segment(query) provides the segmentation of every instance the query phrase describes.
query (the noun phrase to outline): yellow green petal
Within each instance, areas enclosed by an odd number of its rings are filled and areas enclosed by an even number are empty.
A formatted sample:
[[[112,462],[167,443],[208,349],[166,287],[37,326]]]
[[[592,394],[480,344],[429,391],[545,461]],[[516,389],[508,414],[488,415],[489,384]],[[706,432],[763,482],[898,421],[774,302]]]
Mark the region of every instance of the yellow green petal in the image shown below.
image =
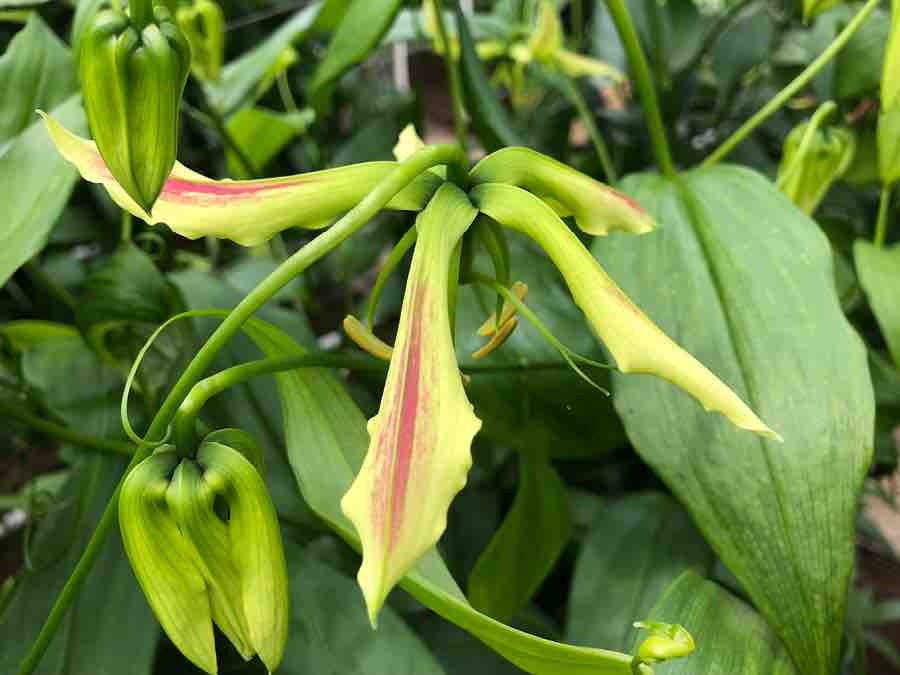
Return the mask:
[[[654,228],[653,220],[641,206],[628,196],[538,152],[526,148],[515,147],[498,150],[483,159],[469,172],[472,183],[506,183],[519,186],[550,202],[561,216],[573,215],[580,229],[592,235],[605,235],[612,230],[621,230],[637,234],[649,232]]]
[[[363,559],[358,577],[373,625],[390,590],[444,532],[449,503],[465,483],[471,463],[470,445],[481,424],[466,397],[456,361],[449,321],[448,282],[452,252],[478,212],[460,189],[445,183],[417,219],[418,237],[402,306],[399,328],[379,412],[368,424],[370,443],[362,468],[342,501],[342,510],[353,523],[362,543]]]
[[[480,210],[504,225],[520,231],[531,237],[545,250],[562,273],[574,299],[610,352],[622,372],[654,374],[678,386],[696,398],[706,410],[720,412],[736,426],[769,438],[781,439],[734,392],[697,360],[668,337],[626,296],[574,234],[546,204],[521,188],[499,184],[484,184],[473,189],[470,195]]]
[[[213,180],[176,163],[149,215],[142,210],[113,179],[94,143],[74,135],[49,116],[42,114],[52,139],[60,153],[77,168],[85,180],[102,184],[117,204],[150,224],[164,223],[177,233],[191,239],[207,236],[226,238],[246,246],[260,245],[278,232],[291,227],[321,228],[350,209],[398,165],[393,162],[372,162],[279,178],[247,181]],[[421,210],[441,181],[439,177],[427,172],[418,177],[388,203],[388,208],[399,210]]]

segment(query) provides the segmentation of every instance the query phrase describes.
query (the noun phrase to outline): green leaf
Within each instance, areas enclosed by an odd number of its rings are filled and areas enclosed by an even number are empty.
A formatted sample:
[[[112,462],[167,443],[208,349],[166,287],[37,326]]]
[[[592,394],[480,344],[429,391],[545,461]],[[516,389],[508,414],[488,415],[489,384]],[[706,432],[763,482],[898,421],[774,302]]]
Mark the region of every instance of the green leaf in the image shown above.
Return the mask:
[[[831,250],[823,233],[764,178],[750,170],[725,166],[689,172],[673,181],[650,175],[631,176],[623,186],[664,225],[657,232],[637,238],[616,235],[597,241],[594,250],[611,275],[663,330],[715,372],[784,436],[784,444],[737,432],[668,384],[648,378],[614,375],[615,401],[634,446],[688,508],[701,531],[776,630],[803,673],[831,673],[837,670],[847,589],[853,563],[855,518],[862,482],[872,458],[873,397],[863,344],[843,316],[834,288]]]
[[[37,121],[36,108],[52,109],[61,104],[78,89],[77,79],[69,51],[40,18],[36,13],[9,43],[7,50],[0,59],[0,91],[15,92],[15,96],[5,97],[0,108],[0,157],[13,139]]]
[[[288,445],[289,458],[302,494],[312,509],[358,551],[359,543],[352,525],[340,509],[340,500],[349,487],[362,462],[368,443],[364,417],[339,383],[327,373],[312,369],[282,373],[277,376]],[[605,650],[581,648],[545,640],[504,625],[473,609],[457,586],[436,551],[432,550],[423,557],[401,585],[420,601],[448,620],[467,630],[527,672],[539,675],[632,675],[630,655]],[[298,352],[299,347],[284,333],[259,321],[247,325],[248,334],[267,355],[283,356]]]
[[[86,134],[86,126],[79,100],[71,96],[77,89],[77,81],[69,51],[35,13],[23,29],[16,34],[0,61],[0,91],[15,92],[14,96],[5,96],[0,107],[0,202],[5,205],[4,224],[0,232],[0,284],[4,284],[15,270],[43,248],[53,225],[66,203],[78,173],[54,150],[46,130],[34,113],[37,106],[49,109],[69,126]]]
[[[414,632],[388,606],[382,611],[377,632],[371,629],[358,587],[354,581],[306,553],[296,544],[286,539],[285,544],[291,594],[291,613],[288,642],[282,663],[278,669],[279,675],[307,675],[313,673],[416,675],[443,675],[444,671]]]
[[[296,13],[262,42],[238,58],[225,65],[218,80],[205,84],[207,93],[213,106],[224,115],[232,114],[245,103],[259,82],[264,78],[283,50],[305,38],[309,31],[313,29],[323,5],[321,2],[314,2]]]
[[[867,296],[895,364],[900,368],[900,293],[900,244],[885,248],[877,247],[867,241],[859,240],[854,245],[854,257],[860,282]]]
[[[877,91],[881,80],[884,55],[890,24],[890,18],[887,11],[876,8],[868,19],[859,29],[835,58],[834,67],[834,96],[839,99],[855,99]]]
[[[519,486],[511,508],[500,528],[478,560],[469,578],[468,591],[470,601],[476,609],[503,622],[509,622],[529,602],[540,585],[552,569],[567,544],[572,531],[572,519],[565,485],[555,469],[541,452],[526,451],[519,454]]]
[[[654,666],[655,675],[736,675],[794,675],[798,673],[778,638],[761,617],[750,607],[713,582],[705,580],[691,571],[686,571],[672,584],[650,614],[650,618],[657,621],[676,622],[682,625],[691,633],[697,647],[695,652],[687,657]],[[635,648],[645,636],[638,635]]]
[[[466,109],[472,117],[473,124],[487,150],[491,151],[506,146],[521,146],[527,144],[513,125],[506,110],[497,96],[497,90],[490,82],[484,67],[476,52],[474,42],[465,16],[462,12],[458,3],[454,3],[457,29],[460,47],[460,68],[466,96]]]
[[[353,66],[361,62],[378,47],[394,20],[402,4],[401,0],[353,0],[333,36],[324,59],[318,64],[310,90],[313,99],[321,99],[328,88]]]
[[[610,505],[599,513],[583,542],[576,563],[569,599],[566,638],[577,644],[602,644],[629,651],[639,633],[632,623],[648,617],[652,608],[672,582],[688,568],[706,576],[713,570],[714,556],[686,512],[670,497],[658,492],[631,495]],[[680,618],[672,620],[684,623]]]
[[[235,142],[244,152],[256,170],[263,170],[269,162],[274,157],[296,136],[302,134],[312,120],[312,111],[292,113],[280,113],[257,107],[248,107],[240,110],[228,120],[227,128]],[[228,149],[227,156],[229,172],[238,178],[251,179],[257,177],[249,175],[234,153]]]
[[[108,455],[74,453],[72,476],[45,520],[39,523],[31,548],[32,568],[19,573],[10,603],[0,615],[0,673],[16,673],[87,542],[127,462]],[[96,673],[100,675],[149,675],[152,671],[158,628],[122,551],[117,529],[107,541],[102,553],[41,663],[39,675],[72,675],[76,673]],[[26,380],[41,393],[52,414],[78,430],[101,437],[112,437],[120,434],[118,402],[122,379],[113,371],[104,367],[77,334],[51,330],[24,351],[22,368]]]

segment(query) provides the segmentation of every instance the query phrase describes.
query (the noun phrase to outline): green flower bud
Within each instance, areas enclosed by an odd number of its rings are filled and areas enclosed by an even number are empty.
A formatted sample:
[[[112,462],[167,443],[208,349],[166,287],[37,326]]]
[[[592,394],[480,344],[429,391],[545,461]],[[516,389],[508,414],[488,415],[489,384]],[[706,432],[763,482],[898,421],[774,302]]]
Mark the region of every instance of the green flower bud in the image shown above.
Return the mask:
[[[164,631],[188,659],[208,673],[218,672],[212,626],[216,625],[247,661],[258,655],[271,673],[280,664],[288,632],[288,594],[286,566],[276,514],[257,466],[261,466],[261,453],[250,437],[236,429],[225,429],[206,436],[195,459],[183,458],[167,445],[137,466],[124,481],[120,502],[120,521],[125,549],[140,584]],[[238,448],[223,443],[233,441]]]
[[[241,600],[251,645],[270,672],[275,670],[281,662],[288,632],[289,612],[287,571],[276,512],[267,492],[264,481],[251,462],[235,449],[216,442],[204,442],[198,450],[197,459],[206,469],[203,478],[209,490],[223,499],[229,510],[227,526],[231,555],[239,571]]]
[[[219,5],[212,0],[196,0],[189,6],[183,6],[177,10],[177,22],[190,45],[192,54],[191,70],[199,79],[209,81],[218,79],[223,64],[225,24],[224,15]]]
[[[813,212],[831,186],[849,167],[855,154],[856,140],[854,132],[846,127],[821,128],[813,121],[797,125],[785,139],[782,159],[778,172],[777,187],[808,215]]]
[[[643,641],[638,650],[639,658],[648,663],[655,663],[689,655],[695,648],[694,640],[688,631],[681,625],[650,621],[634,622],[635,627],[644,629],[650,632],[650,636]]]
[[[176,161],[179,106],[191,61],[190,48],[167,9],[158,6],[153,9],[152,20],[142,26],[125,14],[111,10],[98,11],[82,38],[79,64],[85,108],[90,126],[100,153],[113,177],[148,214]]]

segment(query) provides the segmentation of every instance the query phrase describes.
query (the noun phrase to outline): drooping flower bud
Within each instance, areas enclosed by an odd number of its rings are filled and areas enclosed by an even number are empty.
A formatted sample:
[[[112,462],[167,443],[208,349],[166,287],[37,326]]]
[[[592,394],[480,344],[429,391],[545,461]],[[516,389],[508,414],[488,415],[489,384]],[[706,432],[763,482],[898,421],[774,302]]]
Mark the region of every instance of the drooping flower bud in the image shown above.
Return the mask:
[[[208,673],[218,672],[212,627],[214,623],[247,661],[258,655],[271,673],[279,666],[287,637],[288,619],[287,573],[276,514],[256,464],[262,460],[254,441],[238,430],[228,429],[208,435],[200,446],[195,459],[182,458],[171,446],[165,446],[137,466],[124,480],[118,509],[124,546],[137,578],[157,618],[170,639],[189,660]],[[240,447],[227,446],[223,441],[236,442]]]
[[[82,37],[79,64],[85,110],[97,146],[109,170],[125,191],[144,212],[149,213],[175,163],[177,151],[179,106],[191,62],[190,47],[166,7],[156,6],[150,21],[143,25],[121,12],[106,10],[97,13]]]
[[[808,214],[813,212],[832,185],[849,167],[855,154],[856,140],[854,132],[846,127],[821,128],[811,120],[795,127],[788,135],[785,141],[782,159],[778,172],[777,185],[798,207]]]
[[[218,79],[223,64],[225,24],[224,15],[219,5],[213,0],[194,0],[190,5],[180,7],[176,14],[178,24],[190,45],[192,54],[191,70],[200,80],[211,81]]]

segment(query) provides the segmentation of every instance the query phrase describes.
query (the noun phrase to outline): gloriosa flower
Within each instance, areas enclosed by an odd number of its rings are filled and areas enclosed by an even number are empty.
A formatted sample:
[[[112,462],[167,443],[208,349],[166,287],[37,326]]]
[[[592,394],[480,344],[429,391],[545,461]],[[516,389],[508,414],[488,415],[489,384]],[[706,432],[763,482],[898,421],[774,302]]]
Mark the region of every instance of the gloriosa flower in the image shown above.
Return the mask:
[[[443,180],[437,171],[425,171],[391,201],[389,208],[421,210],[416,221],[417,237],[394,348],[380,341],[351,316],[345,323],[349,333],[369,350],[391,362],[378,414],[369,421],[370,444],[363,466],[341,504],[359,534],[364,556],[358,576],[373,624],[390,590],[443,534],[450,502],[465,483],[471,460],[470,445],[481,424],[467,398],[456,359],[450,324],[449,290],[454,252],[479,212],[534,239],[559,268],[575,300],[623,373],[653,373],[691,394],[705,409],[722,413],[735,426],[769,438],[780,438],[722,381],[665,335],[619,288],[561,218],[569,215],[588,234],[603,235],[614,229],[641,235],[654,229],[651,217],[631,198],[539,153],[523,148],[505,148],[486,157],[468,172],[466,189]],[[162,221],[186,236],[216,235],[254,244],[289,226],[319,226],[349,209],[396,165],[389,162],[364,164],[286,178],[255,181],[213,181],[177,165],[151,214],[144,214],[112,180],[92,144],[74,136],[47,117],[55,143],[89,181],[101,182],[117,202],[151,223]],[[515,319],[508,308],[483,332],[486,337],[502,332]],[[397,146],[400,156],[417,151],[422,141],[408,131]]]

